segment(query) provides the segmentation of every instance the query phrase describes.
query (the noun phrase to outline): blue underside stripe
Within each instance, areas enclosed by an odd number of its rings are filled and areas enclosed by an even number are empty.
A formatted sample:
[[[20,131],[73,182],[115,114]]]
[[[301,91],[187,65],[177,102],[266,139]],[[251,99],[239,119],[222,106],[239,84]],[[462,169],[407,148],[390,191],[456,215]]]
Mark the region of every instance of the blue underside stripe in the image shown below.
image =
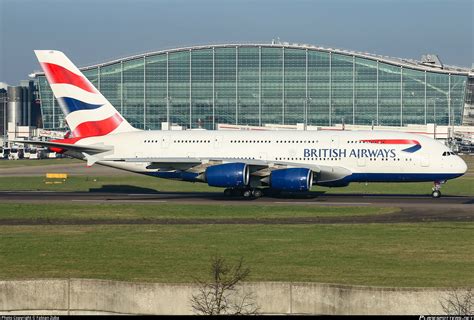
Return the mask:
[[[430,182],[446,180],[453,179],[461,176],[464,174],[448,173],[355,173],[340,180],[328,182],[324,182],[320,183],[316,182],[317,185],[326,186],[332,186],[336,187],[345,186],[352,182]]]
[[[67,97],[64,97],[57,99],[63,102],[62,106],[66,108],[66,110],[64,110],[66,115],[73,112],[81,110],[89,110],[96,109],[102,106],[103,105],[97,104],[89,104],[73,98]]]
[[[336,187],[341,186],[345,186],[352,182],[432,182],[453,179],[461,176],[464,174],[450,173],[355,173],[340,180],[323,183],[316,182],[317,185],[326,186],[332,186]],[[195,178],[199,175],[196,173],[178,171],[173,171],[171,172],[155,172],[147,173],[147,175],[168,179],[174,179],[188,181],[196,181]]]
[[[463,174],[447,173],[355,173],[345,178],[350,180],[350,182],[381,181],[379,182],[416,181],[432,181],[452,179],[460,176]]]

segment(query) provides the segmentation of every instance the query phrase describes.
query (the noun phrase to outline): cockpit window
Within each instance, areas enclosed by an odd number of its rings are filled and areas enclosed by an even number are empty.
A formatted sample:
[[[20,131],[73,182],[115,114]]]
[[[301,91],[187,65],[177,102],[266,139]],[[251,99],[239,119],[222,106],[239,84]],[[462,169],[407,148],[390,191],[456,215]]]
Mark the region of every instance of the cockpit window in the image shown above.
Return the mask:
[[[442,156],[448,156],[455,155],[455,153],[451,151],[446,151],[444,152],[443,152]]]

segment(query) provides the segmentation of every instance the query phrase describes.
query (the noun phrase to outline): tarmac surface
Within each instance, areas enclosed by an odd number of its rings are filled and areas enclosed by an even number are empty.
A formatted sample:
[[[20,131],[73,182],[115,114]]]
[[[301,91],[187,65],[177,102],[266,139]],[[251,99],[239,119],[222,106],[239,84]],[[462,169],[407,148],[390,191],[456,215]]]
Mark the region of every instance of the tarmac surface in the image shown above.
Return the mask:
[[[200,219],[116,219],[104,220],[86,219],[44,220],[0,219],[0,225],[58,225],[125,224],[321,224],[376,223],[449,222],[474,222],[474,197],[453,196],[434,199],[429,196],[397,195],[327,194],[312,192],[304,196],[290,198],[264,197],[252,200],[226,197],[221,193],[169,192],[148,193],[144,194],[134,193],[73,192],[12,192],[0,192],[0,203],[36,203],[40,204],[69,203],[88,205],[95,204],[154,204],[158,206],[165,203],[188,204],[253,205],[295,205],[318,206],[385,207],[401,208],[396,213],[356,216],[315,217],[265,218]]]

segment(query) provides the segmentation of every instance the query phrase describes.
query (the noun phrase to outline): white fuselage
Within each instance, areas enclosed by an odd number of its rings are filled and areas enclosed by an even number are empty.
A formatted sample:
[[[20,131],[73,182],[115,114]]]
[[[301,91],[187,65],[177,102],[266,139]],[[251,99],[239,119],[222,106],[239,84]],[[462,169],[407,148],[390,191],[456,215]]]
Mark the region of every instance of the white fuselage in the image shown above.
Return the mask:
[[[260,160],[275,164],[281,163],[293,167],[309,167],[314,166],[347,170],[354,176],[348,181],[441,181],[457,177],[465,173],[467,167],[463,160],[454,154],[444,145],[437,141],[423,136],[405,133],[381,131],[222,131],[189,130],[191,131],[140,131],[81,139],[80,144],[102,144],[106,146],[113,146],[113,152],[109,153],[98,163],[139,173],[150,173],[160,169],[147,169],[150,163],[146,158],[178,158],[231,159]],[[131,163],[127,162],[110,161],[106,159],[146,159],[142,162]],[[416,141],[420,148],[414,151],[409,149]]]

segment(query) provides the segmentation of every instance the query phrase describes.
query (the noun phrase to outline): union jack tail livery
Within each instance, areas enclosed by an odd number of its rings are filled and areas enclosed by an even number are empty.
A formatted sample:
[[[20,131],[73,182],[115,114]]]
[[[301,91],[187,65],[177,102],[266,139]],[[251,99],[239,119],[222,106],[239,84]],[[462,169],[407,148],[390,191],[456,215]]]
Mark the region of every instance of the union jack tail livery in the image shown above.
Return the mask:
[[[71,137],[78,138],[82,138],[98,136],[103,136],[114,133],[121,133],[134,131],[138,131],[128,123],[113,106],[94,86],[68,58],[61,51],[47,50],[35,50],[36,55],[45,73],[52,90],[65,116],[65,119],[71,131]]]

